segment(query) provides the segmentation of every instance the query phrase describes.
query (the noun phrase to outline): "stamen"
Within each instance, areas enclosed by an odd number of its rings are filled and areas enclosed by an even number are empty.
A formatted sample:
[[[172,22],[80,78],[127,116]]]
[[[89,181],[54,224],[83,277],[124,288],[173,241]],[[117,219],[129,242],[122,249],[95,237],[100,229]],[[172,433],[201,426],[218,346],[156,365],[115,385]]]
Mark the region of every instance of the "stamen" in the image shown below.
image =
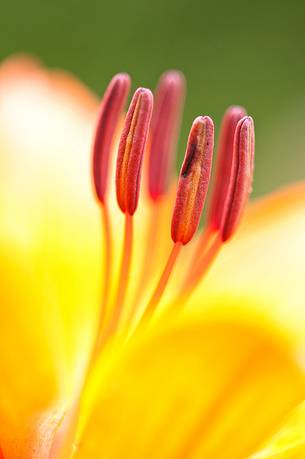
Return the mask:
[[[184,99],[185,89],[185,80],[183,74],[177,71],[169,71],[161,76],[156,93],[156,101],[152,119],[151,138],[151,143],[149,159],[149,169],[148,173],[149,193],[151,198],[156,201],[164,196],[168,190],[169,180],[172,170],[176,147]]]
[[[184,161],[181,169],[175,206],[172,219],[171,233],[174,245],[162,274],[156,287],[137,327],[139,327],[150,318],[156,309],[166,287],[178,257],[181,247],[189,242],[192,238],[198,226],[207,192],[210,177],[214,139],[214,126],[211,118],[202,116],[195,119],[190,132]]]
[[[219,146],[217,154],[217,164],[215,186],[212,195],[208,218],[208,228],[213,231],[221,228],[221,220],[223,215],[230,179],[233,156],[233,152],[234,136],[237,124],[246,114],[246,110],[242,107],[237,106],[233,106],[228,108],[224,116],[220,133]]]
[[[107,184],[109,165],[109,159],[115,132],[119,123],[129,90],[130,86],[130,78],[125,72],[114,76],[108,86],[101,103],[100,108],[93,147],[93,176],[96,194],[99,201],[104,204]]]
[[[247,116],[241,119],[238,123],[235,130],[232,160],[232,163],[229,175],[229,184],[221,218],[220,228],[215,234],[214,239],[207,249],[198,260],[187,277],[180,293],[180,300],[182,296],[184,302],[192,292],[200,280],[207,271],[211,265],[219,251],[221,245],[231,237],[235,231],[245,208],[249,195],[252,190],[252,183],[254,168],[254,125],[251,117]]]
[[[135,93],[129,108],[126,118],[119,146],[117,162],[116,177],[117,200],[120,207],[123,212],[133,215],[137,207],[139,195],[139,190],[141,174],[141,169],[144,150],[147,139],[148,131],[152,112],[153,102],[153,97],[151,91],[140,87]]]
[[[121,265],[117,291],[113,307],[112,315],[108,329],[104,338],[105,339],[112,335],[119,323],[121,316],[128,283],[128,278],[132,256],[133,236],[133,221],[132,217],[137,207],[139,194],[142,160],[147,139],[153,104],[153,97],[151,91],[140,87],[135,93],[126,116],[125,122],[120,141],[117,160],[116,183],[117,197],[120,208],[125,214],[125,229],[124,242],[122,252]]]
[[[175,156],[179,129],[180,125],[183,106],[185,90],[185,80],[183,74],[177,71],[168,71],[161,76],[156,92],[150,132],[150,145],[148,148],[148,191],[153,204],[150,210],[148,229],[142,262],[141,274],[138,283],[138,287],[134,294],[134,296],[127,320],[127,327],[130,325],[137,311],[139,303],[147,285],[147,281],[155,270],[156,255],[158,251],[158,239],[161,230],[162,216],[164,212],[164,198],[168,192]]]
[[[250,194],[252,190],[252,186],[254,167],[254,126],[253,119],[249,116],[241,119],[237,125],[234,138],[233,159],[229,186],[223,216],[221,222],[221,235],[224,242],[228,240],[232,236],[236,229],[243,213]]]
[[[103,290],[98,329],[98,333],[96,343],[98,344],[104,321],[108,302],[112,272],[112,245],[111,228],[108,209],[105,197],[106,195],[109,164],[110,155],[116,130],[119,123],[130,87],[130,77],[124,72],[113,77],[107,88],[101,103],[99,111],[93,146],[93,178],[96,195],[101,208],[102,225],[104,233],[104,262],[105,270],[103,273]]]
[[[192,238],[199,224],[200,219],[206,196],[210,177],[212,161],[214,138],[214,128],[213,121],[208,116],[196,118],[190,131],[186,153],[180,174],[178,188],[171,229],[172,238],[174,242],[180,242],[184,245],[188,243]]]
[[[217,155],[217,164],[215,186],[214,184],[211,201],[208,211],[207,223],[198,240],[196,243],[197,247],[194,251],[190,264],[190,268],[185,280],[185,286],[193,281],[195,271],[198,271],[199,259],[205,257],[205,251],[209,251],[209,247],[214,237],[216,232],[220,230],[230,181],[231,172],[233,157],[234,135],[238,121],[246,115],[246,110],[242,107],[236,106],[228,107],[223,119],[220,134],[219,145]],[[203,259],[201,264],[204,264]]]

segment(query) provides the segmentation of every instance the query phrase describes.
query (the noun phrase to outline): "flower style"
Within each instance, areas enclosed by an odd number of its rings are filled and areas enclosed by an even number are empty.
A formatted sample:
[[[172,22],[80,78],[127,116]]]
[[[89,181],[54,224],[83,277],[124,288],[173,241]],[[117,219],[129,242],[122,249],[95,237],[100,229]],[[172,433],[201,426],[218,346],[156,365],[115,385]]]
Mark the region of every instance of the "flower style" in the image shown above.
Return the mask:
[[[18,57],[6,60],[0,68],[1,222],[1,281],[0,364],[0,459],[123,459],[199,459],[302,458],[305,453],[305,377],[303,359],[305,314],[304,273],[305,184],[294,184],[252,204],[245,210],[252,184],[254,164],[254,123],[242,107],[232,106],[225,113],[220,132],[214,181],[210,186],[214,141],[214,124],[209,116],[198,116],[192,123],[178,182],[172,172],[185,93],[184,75],[172,70],[162,75],[154,97],[149,89],[137,88],[124,117],[125,106],[130,88],[130,77],[119,73],[111,81],[101,102],[75,79],[62,71],[47,71],[30,58]],[[209,188],[211,193],[202,230],[198,227]]]

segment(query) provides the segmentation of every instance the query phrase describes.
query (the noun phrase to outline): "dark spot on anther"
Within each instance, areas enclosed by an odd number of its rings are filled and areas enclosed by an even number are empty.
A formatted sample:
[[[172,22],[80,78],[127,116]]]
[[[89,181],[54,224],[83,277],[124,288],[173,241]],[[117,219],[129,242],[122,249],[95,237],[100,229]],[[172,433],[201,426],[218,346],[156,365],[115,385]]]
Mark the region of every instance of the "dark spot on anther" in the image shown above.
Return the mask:
[[[192,164],[195,158],[195,154],[197,149],[197,145],[196,143],[192,143],[189,147],[189,151],[187,155],[186,160],[182,169],[181,174],[185,179],[189,174],[190,173]]]

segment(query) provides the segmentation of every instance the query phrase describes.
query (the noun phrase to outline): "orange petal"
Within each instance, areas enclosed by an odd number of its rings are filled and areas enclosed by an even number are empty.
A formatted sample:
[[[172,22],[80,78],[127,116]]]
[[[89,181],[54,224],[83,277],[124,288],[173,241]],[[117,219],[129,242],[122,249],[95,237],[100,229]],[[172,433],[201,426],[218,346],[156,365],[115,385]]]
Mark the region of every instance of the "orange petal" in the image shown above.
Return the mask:
[[[258,311],[262,312],[290,329],[296,338],[304,343],[305,311],[305,286],[304,282],[305,254],[305,183],[300,183],[279,191],[268,197],[259,200],[250,206],[241,228],[231,242],[225,245],[208,274],[203,280],[191,298],[189,304],[201,310],[212,306],[214,299],[218,305],[220,298],[234,298],[239,303],[251,304],[255,304]]]
[[[269,440],[260,451],[253,455],[248,459],[300,459],[305,457],[305,404],[304,402],[291,412],[281,427]]]
[[[95,98],[76,81],[64,74],[46,72],[37,63],[25,58],[13,58],[3,63],[0,69],[0,144],[1,148],[0,163],[0,254],[1,258],[0,385],[0,445],[6,458],[48,457],[48,446],[66,407],[80,384],[94,335],[99,301],[100,271],[99,251],[100,247],[98,213],[93,201],[90,179],[90,147],[96,107]]]
[[[101,365],[97,371],[85,407],[89,415],[83,421],[75,458],[80,459],[97,457],[142,459],[147,457],[156,459],[201,458],[243,459],[253,451],[292,406],[303,397],[305,389],[304,377],[283,339],[269,325],[268,332],[254,322],[250,325],[242,318],[238,321],[212,319],[195,321],[189,317],[181,323],[157,330],[143,338],[139,337],[124,351],[118,360],[108,360],[108,366]]]

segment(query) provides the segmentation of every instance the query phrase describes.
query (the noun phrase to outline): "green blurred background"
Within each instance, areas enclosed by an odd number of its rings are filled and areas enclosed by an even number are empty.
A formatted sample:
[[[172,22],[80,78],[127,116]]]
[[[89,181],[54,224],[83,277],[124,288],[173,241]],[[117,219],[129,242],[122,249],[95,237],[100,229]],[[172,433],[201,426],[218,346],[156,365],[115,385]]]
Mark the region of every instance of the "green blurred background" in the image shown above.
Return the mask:
[[[213,117],[218,127],[225,108],[231,104],[243,104],[256,120],[256,162],[255,195],[260,194],[288,181],[305,176],[305,57],[304,48],[305,2],[296,0],[235,1],[177,0],[120,0],[107,2],[99,0],[11,0],[2,2],[0,22],[0,49],[1,59],[14,52],[28,52],[38,56],[49,66],[63,68],[73,72],[100,94],[113,73],[121,70],[128,71],[134,79],[134,83],[154,87],[160,73],[169,68],[179,68],[185,73],[188,83],[188,94],[179,151],[181,156],[188,128],[193,118],[199,114],[208,114]]]

